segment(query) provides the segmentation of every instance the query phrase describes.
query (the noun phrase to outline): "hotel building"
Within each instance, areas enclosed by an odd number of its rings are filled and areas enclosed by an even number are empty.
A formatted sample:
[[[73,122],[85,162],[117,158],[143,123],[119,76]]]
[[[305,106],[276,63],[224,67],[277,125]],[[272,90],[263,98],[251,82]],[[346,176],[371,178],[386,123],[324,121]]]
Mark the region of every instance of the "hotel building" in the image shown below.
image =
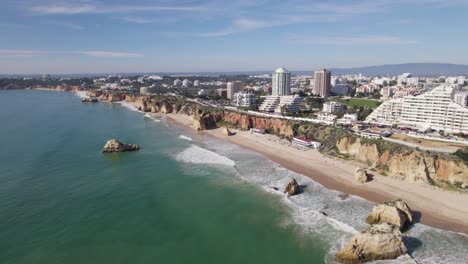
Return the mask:
[[[272,75],[272,95],[275,96],[281,96],[290,95],[291,91],[290,89],[291,73],[286,70],[288,69],[282,68],[278,68]]]
[[[396,124],[422,130],[430,129],[455,133],[463,132],[468,135],[468,108],[454,102],[454,91],[453,87],[443,85],[437,87],[430,91],[418,96],[406,96],[402,99],[396,99],[385,102],[376,109],[372,114],[365,119],[371,123],[390,124]]]
[[[330,95],[331,85],[331,72],[326,70],[327,69],[322,69],[320,70],[315,72],[314,75],[314,94],[318,95],[325,98],[329,96]]]

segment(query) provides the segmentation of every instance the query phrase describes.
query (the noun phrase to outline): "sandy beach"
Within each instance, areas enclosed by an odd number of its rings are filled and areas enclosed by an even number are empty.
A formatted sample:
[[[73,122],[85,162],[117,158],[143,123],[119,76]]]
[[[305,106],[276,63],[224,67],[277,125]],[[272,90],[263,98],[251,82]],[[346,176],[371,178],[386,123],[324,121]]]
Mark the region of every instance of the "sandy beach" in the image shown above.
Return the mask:
[[[375,175],[372,181],[364,184],[357,183],[353,176],[355,169],[364,165],[351,161],[346,161],[324,156],[315,149],[302,150],[292,146],[273,135],[256,135],[247,131],[231,130],[236,135],[228,137],[222,134],[221,129],[215,129],[199,132],[224,139],[232,143],[260,153],[264,155],[273,161],[288,169],[306,176],[328,188],[352,195],[356,195],[376,203],[398,198],[403,199],[410,207],[414,213],[416,221],[437,228],[468,234],[468,195],[444,190],[428,185],[407,182],[385,176]],[[182,126],[193,129],[192,122],[189,116],[180,114],[172,114],[166,115],[154,114],[160,117],[167,118]]]

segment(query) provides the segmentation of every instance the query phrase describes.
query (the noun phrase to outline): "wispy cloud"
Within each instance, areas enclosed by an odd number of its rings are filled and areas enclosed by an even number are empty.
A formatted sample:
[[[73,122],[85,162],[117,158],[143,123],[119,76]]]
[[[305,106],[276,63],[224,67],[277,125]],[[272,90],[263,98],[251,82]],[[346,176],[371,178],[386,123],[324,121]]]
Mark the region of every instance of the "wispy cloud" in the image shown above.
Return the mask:
[[[167,6],[145,5],[107,5],[85,4],[56,4],[54,5],[44,5],[34,6],[29,9],[34,13],[45,15],[65,15],[88,14],[120,13],[144,12],[155,11],[199,11],[204,9],[204,7],[198,6]]]
[[[144,57],[144,54],[138,53],[117,52],[103,51],[80,51],[79,53],[84,55],[101,58],[139,58]]]
[[[291,36],[288,41],[295,44],[316,45],[373,45],[404,45],[417,44],[418,42],[414,40],[408,40],[393,36],[371,35],[365,35],[367,36],[338,37],[329,36],[317,37]]]
[[[339,20],[343,17],[339,15],[335,16],[315,15],[279,15],[274,18],[270,19],[258,19],[242,18],[234,20],[231,25],[223,29],[218,31],[195,34],[198,36],[205,37],[216,37],[232,35],[232,34],[252,31],[256,30],[276,27],[289,25],[294,24],[302,23],[319,22],[331,22]]]

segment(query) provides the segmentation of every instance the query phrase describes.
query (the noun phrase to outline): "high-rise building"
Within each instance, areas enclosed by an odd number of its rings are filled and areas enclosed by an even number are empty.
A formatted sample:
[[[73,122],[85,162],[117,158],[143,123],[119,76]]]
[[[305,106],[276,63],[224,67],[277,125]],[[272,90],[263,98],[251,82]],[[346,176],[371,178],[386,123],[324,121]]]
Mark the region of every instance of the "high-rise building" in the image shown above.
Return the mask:
[[[278,68],[272,75],[272,95],[277,96],[281,96],[290,95],[291,91],[290,87],[291,73],[286,70],[288,69],[282,68]]]
[[[238,81],[234,82],[228,82],[227,85],[227,98],[231,100],[234,98],[234,94],[240,92],[242,88],[242,83]]]
[[[330,95],[331,85],[331,72],[326,70],[327,69],[322,69],[318,71],[315,71],[314,76],[314,94],[318,95],[325,98],[329,96]]]

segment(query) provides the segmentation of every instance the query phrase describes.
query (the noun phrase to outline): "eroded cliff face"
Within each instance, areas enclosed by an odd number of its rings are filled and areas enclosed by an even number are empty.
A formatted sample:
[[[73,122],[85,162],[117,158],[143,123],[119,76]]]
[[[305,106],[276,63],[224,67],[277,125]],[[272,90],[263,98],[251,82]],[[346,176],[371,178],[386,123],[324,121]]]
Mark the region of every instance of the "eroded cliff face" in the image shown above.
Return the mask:
[[[336,147],[341,155],[342,154],[353,156],[355,160],[366,164],[381,174],[399,178],[411,182],[422,182],[431,184],[436,183],[449,183],[455,185],[468,186],[468,167],[463,161],[451,158],[444,155],[440,156],[424,152],[413,150],[409,151],[405,150],[396,151],[388,150],[379,150],[377,144],[373,143],[364,143],[360,138],[343,137],[336,142]]]

